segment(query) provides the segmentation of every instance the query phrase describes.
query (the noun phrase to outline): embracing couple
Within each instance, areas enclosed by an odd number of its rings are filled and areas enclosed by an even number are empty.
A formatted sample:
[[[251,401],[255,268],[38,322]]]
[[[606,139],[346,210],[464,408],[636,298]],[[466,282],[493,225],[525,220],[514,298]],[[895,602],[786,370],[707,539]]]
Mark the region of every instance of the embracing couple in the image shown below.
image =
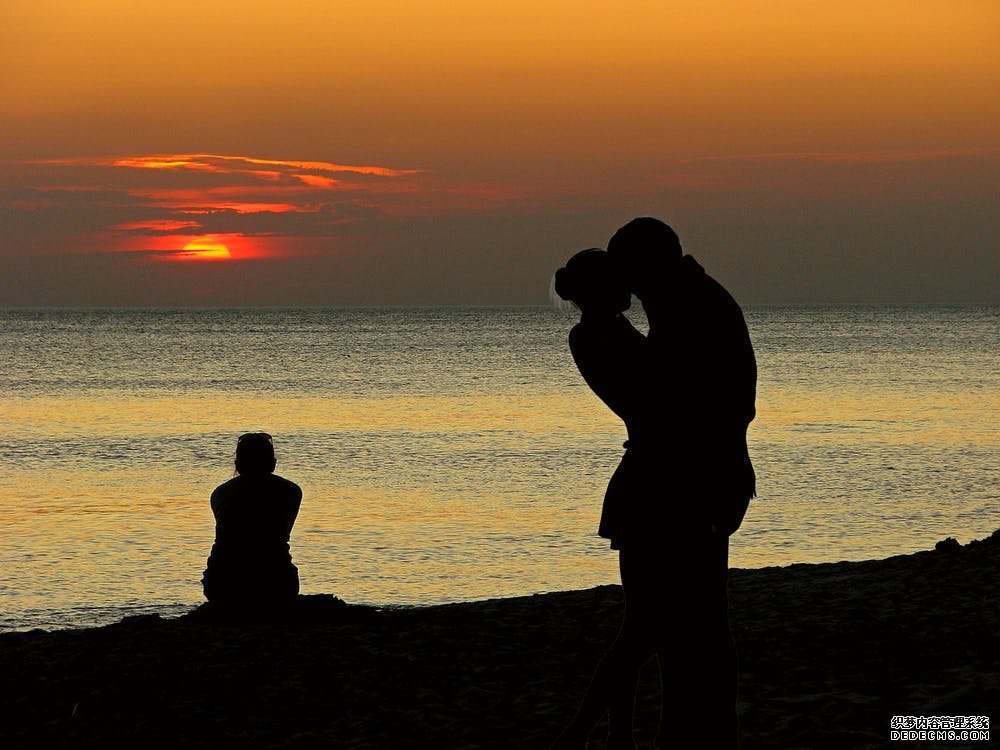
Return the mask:
[[[583,749],[594,725],[607,713],[609,720],[609,750],[633,749],[632,718],[639,669],[654,653],[659,661],[663,699],[657,745],[662,748],[738,748],[736,653],[728,626],[727,600],[728,538],[739,526],[755,490],[755,476],[747,450],[746,431],[755,414],[756,362],[739,304],[689,255],[684,255],[674,230],[654,218],[636,218],[617,231],[605,250],[589,249],[576,254],[555,274],[555,292],[580,310],[580,321],[569,334],[570,349],[583,377],[598,397],[626,424],[625,456],[609,481],[598,531],[619,553],[625,604],[624,622],[614,644],[600,662],[576,716],[553,747],[558,750]],[[641,302],[650,325],[646,337],[624,316],[634,294]]]

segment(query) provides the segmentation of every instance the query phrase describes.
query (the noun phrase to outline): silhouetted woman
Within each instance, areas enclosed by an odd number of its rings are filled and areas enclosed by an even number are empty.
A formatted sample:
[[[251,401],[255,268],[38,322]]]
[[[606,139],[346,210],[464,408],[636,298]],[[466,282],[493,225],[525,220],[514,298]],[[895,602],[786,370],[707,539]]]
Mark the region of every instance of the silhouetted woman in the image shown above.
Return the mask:
[[[216,536],[202,581],[206,597],[213,605],[266,612],[293,602],[299,590],[298,571],[291,561],[289,539],[301,502],[302,492],[298,485],[273,473],[277,465],[271,435],[258,432],[244,434],[238,439],[235,458],[236,476],[215,489],[211,497],[211,507],[216,520]]]
[[[622,313],[630,307],[631,295],[611,257],[604,250],[588,249],[574,255],[555,275],[555,292],[578,307],[582,316],[569,335],[569,345],[580,372],[593,391],[625,424],[628,436],[626,451],[606,490],[598,533],[609,539],[611,548],[619,550],[620,571],[626,604],[624,621],[615,643],[600,663],[576,717],[553,747],[559,750],[584,748],[591,730],[605,713],[609,713],[608,749],[633,749],[632,716],[636,683],[640,666],[655,652],[652,619],[660,593],[655,574],[648,564],[647,550],[655,543],[645,532],[654,519],[649,518],[648,485],[649,462],[642,459],[643,448],[654,436],[650,434],[648,389],[643,380],[649,370],[645,363],[646,339]]]

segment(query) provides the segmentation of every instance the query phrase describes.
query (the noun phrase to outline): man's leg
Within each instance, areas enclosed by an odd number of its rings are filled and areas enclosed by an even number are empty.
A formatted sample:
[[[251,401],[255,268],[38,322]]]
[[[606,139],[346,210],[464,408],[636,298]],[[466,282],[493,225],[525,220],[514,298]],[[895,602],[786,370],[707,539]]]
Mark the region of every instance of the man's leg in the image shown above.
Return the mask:
[[[715,535],[711,540],[690,551],[690,569],[681,571],[683,578],[677,585],[676,615],[660,630],[661,638],[657,650],[660,665],[663,694],[660,729],[657,738],[658,748],[710,747],[731,750],[738,747],[738,727],[736,713],[737,667],[735,647],[728,627],[728,602],[726,594],[728,562],[728,537]]]

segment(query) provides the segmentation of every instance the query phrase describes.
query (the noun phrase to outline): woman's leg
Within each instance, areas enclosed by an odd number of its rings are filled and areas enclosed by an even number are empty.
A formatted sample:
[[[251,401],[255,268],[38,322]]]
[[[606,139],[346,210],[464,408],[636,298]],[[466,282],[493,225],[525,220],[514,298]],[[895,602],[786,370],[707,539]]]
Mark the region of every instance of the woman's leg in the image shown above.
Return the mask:
[[[612,687],[608,711],[609,725],[608,750],[632,750],[635,746],[633,736],[633,723],[636,693],[641,667],[655,650],[657,630],[654,604],[657,593],[657,579],[654,573],[655,569],[651,564],[650,553],[653,548],[643,538],[635,538],[627,551],[620,554],[620,568],[626,603],[626,618],[631,613],[630,632],[620,635],[627,641],[633,641],[638,652],[632,660],[631,666],[620,674],[618,683]]]
[[[576,716],[554,745],[552,750],[566,750],[584,747],[588,736],[598,721],[610,710],[609,747],[632,748],[631,733],[635,691],[639,670],[655,651],[655,640],[645,595],[648,588],[644,575],[641,556],[634,551],[627,552],[623,549],[620,553],[620,564],[625,601],[625,613],[623,623],[611,648],[600,661]]]
[[[625,619],[614,644],[598,664],[586,694],[572,722],[553,746],[553,750],[565,750],[584,747],[588,736],[599,720],[613,707],[614,711],[611,729],[617,740],[623,739],[626,722],[631,736],[631,709],[634,702],[635,684],[640,666],[653,655],[654,646],[646,628],[639,628],[626,611]],[[626,703],[629,717],[625,718]]]
[[[608,712],[609,724],[607,750],[634,750],[635,746],[633,735],[633,721],[636,692],[640,669],[636,668],[631,674],[623,673],[622,678],[618,686],[612,690],[611,701]]]

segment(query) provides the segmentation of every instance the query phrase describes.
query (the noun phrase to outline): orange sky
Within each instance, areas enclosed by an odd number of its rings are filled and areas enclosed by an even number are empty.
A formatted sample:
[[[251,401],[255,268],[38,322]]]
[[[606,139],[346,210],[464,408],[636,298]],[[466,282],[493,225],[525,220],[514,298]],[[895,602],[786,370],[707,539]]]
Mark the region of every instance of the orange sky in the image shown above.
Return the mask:
[[[603,244],[617,226],[636,214],[657,214],[675,225],[689,249],[746,301],[996,301],[997,254],[995,222],[1000,154],[1000,5],[992,0],[933,2],[719,2],[624,2],[266,2],[9,2],[0,13],[0,120],[5,134],[0,147],[0,254],[13,261],[18,281],[0,285],[0,304],[79,304],[326,303],[543,302],[550,270],[577,248]],[[156,263],[194,240],[224,242],[234,260],[204,268]],[[95,281],[81,292],[80,274]]]

